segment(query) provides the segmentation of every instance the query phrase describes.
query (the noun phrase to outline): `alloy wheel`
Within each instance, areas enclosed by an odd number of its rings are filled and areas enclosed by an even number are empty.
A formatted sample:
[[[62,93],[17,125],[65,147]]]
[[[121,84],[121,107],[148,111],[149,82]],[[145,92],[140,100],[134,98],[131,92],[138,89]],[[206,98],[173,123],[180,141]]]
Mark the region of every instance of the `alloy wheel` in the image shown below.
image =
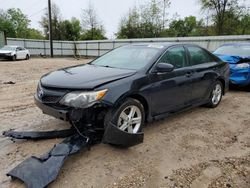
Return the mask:
[[[218,82],[214,87],[212,94],[212,101],[213,105],[217,105],[220,101],[222,96],[222,87]]]
[[[139,130],[141,126],[142,122],[142,113],[140,109],[137,106],[133,105],[132,105],[127,107],[120,113],[118,121],[118,128],[123,131],[125,131],[129,133],[137,133]]]

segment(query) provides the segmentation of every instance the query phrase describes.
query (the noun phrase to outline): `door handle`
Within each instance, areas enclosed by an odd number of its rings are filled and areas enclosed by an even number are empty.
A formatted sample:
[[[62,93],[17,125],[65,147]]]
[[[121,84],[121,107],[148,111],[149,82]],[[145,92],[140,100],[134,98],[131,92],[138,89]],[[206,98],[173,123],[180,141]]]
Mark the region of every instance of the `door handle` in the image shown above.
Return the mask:
[[[187,72],[186,75],[186,77],[191,77],[193,73],[191,72]]]

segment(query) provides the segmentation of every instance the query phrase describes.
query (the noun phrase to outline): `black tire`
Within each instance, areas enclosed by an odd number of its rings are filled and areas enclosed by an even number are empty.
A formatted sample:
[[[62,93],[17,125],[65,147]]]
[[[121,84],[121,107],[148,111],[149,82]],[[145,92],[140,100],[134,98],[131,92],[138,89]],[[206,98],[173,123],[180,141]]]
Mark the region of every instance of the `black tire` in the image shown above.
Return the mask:
[[[213,86],[210,93],[209,103],[206,104],[206,106],[210,108],[214,108],[218,106],[220,104],[223,94],[223,86],[222,82],[217,80],[213,85]],[[218,97],[215,101],[214,99],[215,95],[214,93],[216,89],[216,87],[219,87],[221,91],[219,96],[216,97]],[[218,93],[219,95],[219,92]]]
[[[145,111],[143,105],[137,100],[132,98],[128,98],[124,100],[121,105],[115,108],[108,111],[105,116],[104,124],[104,128],[106,128],[108,125],[110,121],[115,125],[118,127],[118,123],[120,115],[125,109],[131,106],[135,106],[140,110],[141,114],[141,122],[140,127],[139,127],[137,132],[135,133],[141,132],[142,129],[144,125],[145,121]]]
[[[12,57],[12,61],[16,61],[16,55],[13,55]]]
[[[30,57],[27,53],[25,60],[29,60]]]

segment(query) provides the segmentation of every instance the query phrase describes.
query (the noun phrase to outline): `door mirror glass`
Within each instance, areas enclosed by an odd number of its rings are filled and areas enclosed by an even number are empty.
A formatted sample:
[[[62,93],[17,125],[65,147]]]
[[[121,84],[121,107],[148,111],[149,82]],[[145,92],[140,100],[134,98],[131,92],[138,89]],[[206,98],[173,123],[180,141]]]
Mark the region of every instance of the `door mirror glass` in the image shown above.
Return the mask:
[[[163,72],[161,73],[168,72],[172,72],[174,70],[174,66],[171,64],[163,62],[159,63],[158,63],[156,67],[157,72]]]

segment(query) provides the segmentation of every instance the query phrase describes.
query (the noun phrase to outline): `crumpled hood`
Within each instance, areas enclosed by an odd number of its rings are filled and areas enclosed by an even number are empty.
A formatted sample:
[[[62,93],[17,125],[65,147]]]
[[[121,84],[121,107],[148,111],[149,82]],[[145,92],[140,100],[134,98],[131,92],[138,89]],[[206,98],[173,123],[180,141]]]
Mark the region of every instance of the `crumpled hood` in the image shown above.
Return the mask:
[[[90,90],[94,89],[99,86],[103,85],[110,82],[114,81],[131,76],[137,72],[134,70],[121,69],[104,67],[86,64],[87,65],[80,65],[57,70],[58,71],[51,72],[45,75],[41,78],[41,82],[42,86],[47,87],[59,88],[72,89],[83,89]]]
[[[242,56],[235,56],[231,55],[233,56],[228,55],[214,54],[215,55],[218,57],[223,61],[227,62],[231,64],[236,64],[241,61],[249,61],[250,63],[250,56],[244,56],[246,57]]]
[[[12,53],[14,51],[6,50],[0,50],[0,54]]]

